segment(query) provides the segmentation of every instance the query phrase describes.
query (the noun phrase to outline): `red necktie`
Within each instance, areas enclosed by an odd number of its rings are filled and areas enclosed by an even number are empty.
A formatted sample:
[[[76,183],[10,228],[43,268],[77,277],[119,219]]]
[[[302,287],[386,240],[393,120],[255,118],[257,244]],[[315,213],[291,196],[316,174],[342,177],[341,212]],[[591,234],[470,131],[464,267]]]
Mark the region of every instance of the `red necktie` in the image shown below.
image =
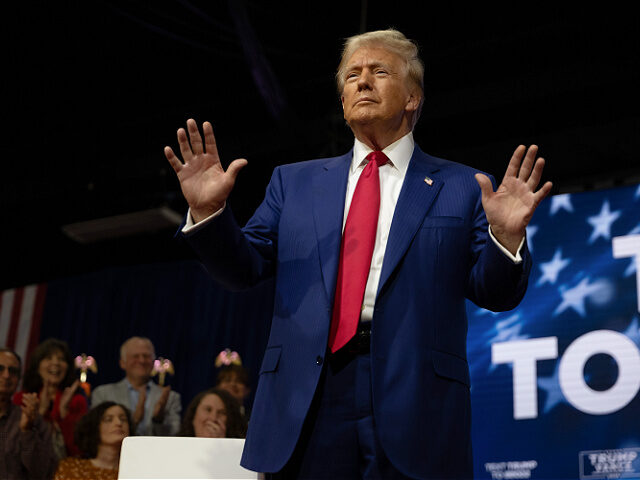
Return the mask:
[[[374,247],[379,214],[380,192],[379,167],[388,161],[388,157],[381,151],[375,151],[366,156],[368,162],[361,174],[355,190],[346,220],[341,246],[339,267],[329,340],[329,345],[333,353],[340,349],[355,335],[359,320]]]

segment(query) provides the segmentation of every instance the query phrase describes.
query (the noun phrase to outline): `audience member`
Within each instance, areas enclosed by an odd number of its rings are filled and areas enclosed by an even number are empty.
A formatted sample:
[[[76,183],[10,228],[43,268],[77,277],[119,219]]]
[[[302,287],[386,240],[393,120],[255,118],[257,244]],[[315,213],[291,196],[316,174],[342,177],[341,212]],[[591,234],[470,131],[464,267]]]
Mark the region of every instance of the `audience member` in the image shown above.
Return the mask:
[[[227,391],[217,388],[213,388],[208,390],[201,392],[192,400],[187,409],[178,435],[189,437],[222,438],[244,438],[246,434],[247,424],[240,411],[240,406],[235,398]]]
[[[91,397],[92,405],[97,405],[105,401],[111,401],[128,406],[132,412],[133,425],[132,432],[136,435],[170,436],[176,434],[180,426],[181,403],[179,394],[171,390],[169,386],[162,387],[153,382],[151,378],[155,356],[154,346],[148,338],[134,336],[124,342],[120,350],[120,366],[125,372],[125,378],[119,382],[100,386],[94,390]]]
[[[66,458],[60,462],[54,480],[69,480],[74,479],[91,480],[98,480],[117,479],[122,440],[129,435],[132,422],[131,416],[127,408],[114,402],[103,402],[91,409],[88,414],[78,422],[75,432],[75,441],[82,453],[82,458]]]
[[[30,357],[26,370],[23,383],[23,392],[18,392],[14,397],[14,404],[22,405],[24,393],[37,393],[39,401],[38,406],[38,412],[52,427],[52,444],[57,457],[78,456],[80,452],[73,442],[73,433],[76,422],[88,411],[88,403],[86,397],[82,391],[78,391],[79,381],[74,375],[73,358],[67,343],[61,340],[51,338],[44,341],[36,347]]]
[[[38,479],[51,478],[55,470],[57,462],[54,453],[51,440],[51,429],[39,414],[37,393],[26,393],[22,395],[22,402],[20,406],[12,404],[11,399],[16,390],[20,378],[21,366],[21,359],[14,351],[1,347],[0,352],[0,479],[24,479],[31,478]]]
[[[229,349],[225,349],[216,357],[215,366],[219,368],[217,376],[216,387],[227,391],[240,403],[241,413],[248,419],[248,412],[246,411],[244,402],[250,392],[249,381],[249,375],[246,369],[242,366],[242,362],[239,354]]]

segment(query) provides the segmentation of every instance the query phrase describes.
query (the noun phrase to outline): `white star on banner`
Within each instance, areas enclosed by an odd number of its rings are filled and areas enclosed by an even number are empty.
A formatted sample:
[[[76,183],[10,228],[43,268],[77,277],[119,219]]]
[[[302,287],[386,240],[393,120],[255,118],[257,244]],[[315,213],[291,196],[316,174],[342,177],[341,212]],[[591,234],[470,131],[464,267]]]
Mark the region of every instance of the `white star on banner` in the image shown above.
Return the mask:
[[[486,345],[491,346],[493,343],[522,340],[530,338],[530,335],[526,334],[522,335],[520,333],[523,326],[520,314],[516,313],[504,320],[497,322],[492,330],[486,333],[489,335],[495,334],[494,336],[487,340]],[[491,372],[497,368],[497,364],[490,363],[488,371]]]
[[[566,210],[572,213],[573,211],[573,206],[571,202],[570,194],[560,194],[551,197],[551,201],[550,214],[552,217],[561,208]]]
[[[536,234],[538,230],[538,226],[532,225],[528,225],[526,228],[527,245],[530,252],[533,252],[533,244],[532,240],[534,235]]]
[[[570,260],[562,258],[562,249],[557,249],[551,261],[544,263],[540,263],[540,268],[543,272],[542,276],[538,279],[537,285],[541,285],[547,281],[552,284],[556,284],[555,283],[561,270],[565,268],[570,262]]]
[[[618,210],[611,212],[610,210],[609,201],[605,200],[599,214],[595,216],[588,217],[587,220],[589,224],[591,224],[594,229],[589,239],[589,243],[593,243],[597,238],[602,237],[608,240],[611,238],[611,224],[620,217],[622,211]]]
[[[633,275],[636,271],[636,264],[637,260],[636,257],[632,257],[630,260],[629,264],[625,270],[624,275],[625,278]],[[626,235],[635,235],[640,234],[640,224],[639,224]]]
[[[497,322],[493,331],[495,334],[492,338],[488,340],[487,345],[489,345],[498,342],[512,341],[529,338],[528,334],[525,336],[519,335],[523,325],[520,321],[520,314],[516,313],[504,320]]]
[[[554,316],[555,316],[563,312],[568,308],[573,308],[581,317],[585,317],[585,298],[589,296],[603,288],[602,285],[597,282],[590,284],[589,281],[589,276],[581,280],[575,287],[568,289],[560,286],[560,291],[562,298],[562,302],[556,309],[554,312]]]

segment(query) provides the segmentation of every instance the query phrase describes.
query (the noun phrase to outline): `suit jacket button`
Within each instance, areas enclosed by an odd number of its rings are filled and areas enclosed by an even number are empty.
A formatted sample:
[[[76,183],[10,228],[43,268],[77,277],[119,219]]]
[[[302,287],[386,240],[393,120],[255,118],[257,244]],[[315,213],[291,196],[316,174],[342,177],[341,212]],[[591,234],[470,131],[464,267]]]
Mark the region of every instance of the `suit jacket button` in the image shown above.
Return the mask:
[[[316,364],[318,365],[322,365],[323,361],[323,357],[321,356],[317,356],[316,360]]]

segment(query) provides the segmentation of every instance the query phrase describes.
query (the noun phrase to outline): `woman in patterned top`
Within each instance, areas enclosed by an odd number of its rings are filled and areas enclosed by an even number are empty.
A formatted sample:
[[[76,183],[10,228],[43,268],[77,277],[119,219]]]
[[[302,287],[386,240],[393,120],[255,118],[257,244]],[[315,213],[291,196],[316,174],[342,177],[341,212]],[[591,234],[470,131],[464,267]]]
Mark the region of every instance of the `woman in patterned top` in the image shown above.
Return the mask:
[[[73,479],[98,480],[117,479],[121,445],[124,438],[129,435],[132,422],[131,415],[127,408],[114,402],[103,402],[90,410],[88,414],[79,421],[74,434],[75,442],[83,454],[83,459],[67,458],[61,461],[55,476],[55,480],[69,480]]]

